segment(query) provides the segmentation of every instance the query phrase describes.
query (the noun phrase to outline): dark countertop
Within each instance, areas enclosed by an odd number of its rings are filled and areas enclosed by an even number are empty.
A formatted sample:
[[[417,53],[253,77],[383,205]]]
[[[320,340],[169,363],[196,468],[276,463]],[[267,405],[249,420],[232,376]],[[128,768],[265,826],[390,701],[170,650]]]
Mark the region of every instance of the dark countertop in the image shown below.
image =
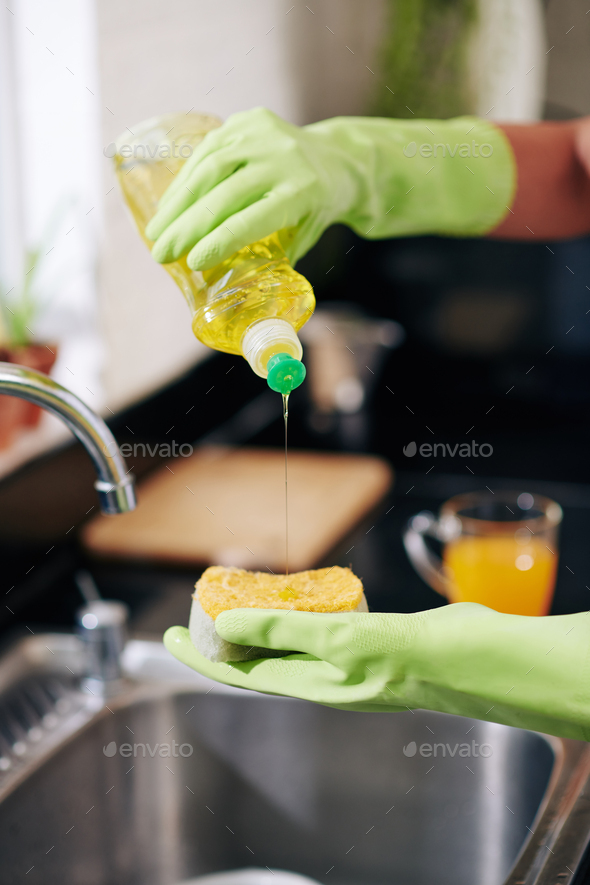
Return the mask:
[[[77,530],[94,506],[93,469],[82,447],[75,443],[26,467],[0,485],[0,545],[4,567],[0,581],[4,604],[0,619],[4,640],[23,632],[47,628],[70,629],[81,600],[73,578],[76,568],[90,568],[104,596],[126,601],[132,608],[132,629],[137,633],[161,634],[169,625],[187,623],[192,588],[200,573],[196,570],[165,568],[144,563],[121,564],[89,561],[76,542]],[[390,496],[319,565],[350,565],[363,581],[372,611],[416,611],[444,604],[444,600],[419,578],[408,561],[400,536],[409,517],[422,510],[437,511],[445,499],[461,492],[486,488],[515,488],[548,495],[564,506],[559,573],[552,613],[564,613],[590,609],[588,541],[590,534],[590,485],[561,481],[471,474],[465,465],[481,471],[482,459],[458,463],[404,458],[401,445],[409,429],[395,426],[384,435],[375,434],[377,454],[390,455],[397,469],[395,485]],[[248,368],[222,355],[211,358],[174,386],[112,422],[119,442],[126,438],[124,428],[129,427],[142,439],[158,438],[147,418],[158,415],[158,424],[168,429],[175,418],[177,440],[194,440],[195,424],[179,425],[178,412],[185,413],[188,398],[196,400],[204,390],[226,378],[228,362],[235,365],[234,388],[228,388],[209,414],[200,409],[201,428],[206,431],[196,444],[213,441],[237,444],[280,445],[283,440],[279,398],[261,388],[258,378],[254,384]],[[295,447],[326,447],[322,440],[314,440],[305,429],[303,396],[292,410],[292,435]],[[550,435],[538,444],[535,462],[551,465],[552,444]],[[141,477],[163,462],[159,458],[135,459],[134,472]],[[503,459],[488,459],[483,466],[502,466]],[[247,394],[250,398],[240,407],[240,399]],[[401,469],[410,463],[416,470]]]
[[[489,479],[481,485],[479,479],[442,474],[425,476],[408,472],[399,472],[392,494],[319,565],[349,565],[362,578],[371,610],[412,612],[445,604],[443,598],[429,588],[413,570],[402,547],[401,533],[406,522],[413,514],[425,509],[435,510],[452,494],[489,485],[494,489],[514,487],[514,482]],[[199,575],[198,570],[164,568],[141,564],[111,564],[94,562],[90,566],[103,595],[126,601],[132,609],[132,630],[137,634],[161,635],[166,628],[175,624],[188,624],[191,591]],[[585,610],[590,604],[587,545],[590,528],[590,488],[554,483],[529,483],[521,487],[552,496],[561,502],[564,508],[560,563],[552,613],[557,614]],[[55,596],[48,595],[34,605],[35,618],[25,618],[29,629],[36,630],[42,625],[54,624],[59,628],[68,627],[80,599],[71,577],[76,567],[87,564],[79,551],[73,546],[61,552],[63,571],[57,577],[46,572],[46,579],[58,585]]]
[[[329,555],[318,565],[347,564],[362,578],[371,611],[413,612],[445,604],[445,600],[428,587],[414,571],[407,558],[401,540],[402,529],[410,517],[421,510],[437,510],[441,503],[453,494],[493,483],[490,488],[514,488],[513,481],[489,480],[481,485],[474,479],[459,482],[456,476],[440,474],[426,478],[414,473],[402,472],[397,475],[394,491],[384,503]],[[135,609],[134,629],[140,632],[159,633],[171,625],[188,623],[191,590],[199,573],[148,568],[123,568],[103,565],[94,570],[102,590],[115,598],[124,598]],[[590,534],[590,488],[572,487],[556,483],[534,483],[522,487],[554,497],[562,503],[564,512],[560,562],[552,615],[590,609],[587,540]]]

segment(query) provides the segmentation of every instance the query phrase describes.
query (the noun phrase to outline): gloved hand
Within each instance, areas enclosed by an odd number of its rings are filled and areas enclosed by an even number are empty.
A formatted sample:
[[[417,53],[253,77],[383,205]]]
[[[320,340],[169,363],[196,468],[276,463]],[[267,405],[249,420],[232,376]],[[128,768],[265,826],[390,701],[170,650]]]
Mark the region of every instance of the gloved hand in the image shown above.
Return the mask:
[[[511,147],[501,130],[477,118],[419,121],[353,117],[340,117],[301,127],[293,126],[266,109],[258,108],[232,115],[223,126],[208,133],[163,196],[158,211],[145,230],[148,237],[156,241],[151,253],[158,262],[168,263],[188,253],[188,265],[195,270],[206,270],[244,247],[276,231],[294,228],[294,237],[284,246],[292,264],[312,247],[326,228],[337,221],[348,225],[361,236],[373,239],[428,233],[474,236],[484,234],[499,224],[512,202],[515,185],[515,166]]]
[[[420,708],[472,717],[583,740],[590,740],[590,614],[580,614],[539,618],[504,614],[477,604],[460,603],[414,614],[324,614],[246,609],[223,612],[216,620],[217,633],[233,643],[277,649],[300,649],[301,653],[235,664],[209,662],[196,651],[185,628],[171,627],[164,636],[165,645],[179,660],[208,677],[227,684],[271,694],[288,695],[339,708],[363,711],[397,711]]]

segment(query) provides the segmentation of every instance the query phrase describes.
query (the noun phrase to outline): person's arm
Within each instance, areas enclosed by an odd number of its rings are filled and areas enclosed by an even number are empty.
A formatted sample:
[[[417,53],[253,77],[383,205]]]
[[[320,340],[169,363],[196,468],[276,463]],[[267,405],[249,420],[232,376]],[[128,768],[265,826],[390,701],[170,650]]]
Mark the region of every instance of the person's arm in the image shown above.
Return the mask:
[[[158,211],[145,231],[155,242],[151,255],[164,264],[185,255],[192,270],[206,270],[250,243],[287,227],[292,230],[285,250],[293,263],[310,249],[327,227],[336,222],[347,224],[361,236],[373,239],[433,233],[460,236],[489,236],[512,239],[553,239],[584,235],[590,228],[590,120],[504,126],[469,117],[446,120],[400,120],[362,117],[336,118],[302,127],[294,126],[261,108],[232,115],[223,126],[207,134],[161,200]]]
[[[242,248],[279,230],[291,229],[285,244],[287,257],[293,264],[315,244],[325,229],[337,222],[346,224],[362,237],[376,239],[429,233],[470,237],[485,235],[499,224],[513,201],[516,168],[509,142],[498,126],[472,116],[447,120],[406,120],[354,117],[335,118],[301,127],[292,125],[263,108],[234,114],[221,127],[206,134],[160,201],[158,211],[145,230],[148,237],[155,241],[151,254],[158,262],[169,263],[185,255],[192,270],[207,270]]]
[[[580,236],[590,232],[590,117],[579,120],[563,122],[547,122],[529,125],[499,125],[510,143],[515,157],[517,172],[517,185],[514,199],[505,218],[489,235],[494,238],[516,240],[554,240]]]
[[[347,710],[395,712],[415,708],[435,710],[590,741],[590,615],[586,613],[547,617],[527,617],[500,613],[474,603],[459,603],[413,614],[314,614],[298,611],[267,611],[252,609],[222,612],[215,621],[217,633],[231,643],[276,649],[299,649],[300,655],[284,651],[285,657],[260,659],[244,663],[212,663],[197,652],[185,627],[171,627],[163,637],[167,648],[182,661],[204,675],[221,682],[266,693],[288,695]]]

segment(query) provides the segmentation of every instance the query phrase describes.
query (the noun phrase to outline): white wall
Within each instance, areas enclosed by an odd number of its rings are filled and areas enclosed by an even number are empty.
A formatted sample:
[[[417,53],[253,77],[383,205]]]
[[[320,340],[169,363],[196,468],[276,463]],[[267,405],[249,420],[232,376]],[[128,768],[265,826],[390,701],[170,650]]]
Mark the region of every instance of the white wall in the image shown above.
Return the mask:
[[[547,17],[548,73],[547,98],[551,114],[557,117],[590,114],[590,17],[586,0],[553,0],[547,4]]]
[[[38,285],[48,299],[47,318],[34,331],[41,341],[57,341],[72,352],[76,338],[85,337],[85,372],[80,371],[80,384],[74,379],[70,385],[82,396],[91,377],[96,380],[99,356],[94,311],[97,231],[100,225],[101,201],[97,147],[100,138],[97,91],[98,74],[95,42],[94,0],[55,0],[50,6],[39,0],[13,0],[10,13],[4,9],[0,29],[3,53],[0,81],[4,98],[0,119],[2,128],[1,165],[2,184],[0,210],[1,237],[0,274],[7,290],[17,291],[24,272],[31,270],[23,265],[23,247],[37,245],[43,236],[47,236],[42,259],[34,274],[42,273]],[[89,350],[94,352],[92,367],[88,359]]]
[[[265,0],[177,0],[165,4],[158,0],[129,0],[123,4],[114,0],[99,0],[98,23],[102,104],[102,145],[110,144],[121,132],[144,119],[168,111],[208,110],[222,117],[256,104],[265,104],[284,116],[293,117],[294,104],[281,34],[282,3]],[[178,288],[161,268],[157,267],[139,238],[122,203],[109,160],[102,159],[105,200],[105,225],[100,274],[101,303],[109,351],[104,380],[110,406],[115,408],[167,382],[206,352],[192,335],[189,312]]]
[[[97,410],[105,409],[101,381],[102,344],[97,325],[96,294],[97,235],[101,220],[100,168],[97,147],[100,143],[98,81],[94,0],[10,0],[0,15],[0,284],[7,301],[17,295],[28,267],[25,262],[24,248],[38,246],[44,237],[43,253],[34,270],[35,290],[46,303],[46,312],[31,325],[34,343],[57,345],[58,358],[51,374]],[[46,413],[38,430],[24,432],[9,451],[0,453],[0,475],[70,435],[61,422]]]

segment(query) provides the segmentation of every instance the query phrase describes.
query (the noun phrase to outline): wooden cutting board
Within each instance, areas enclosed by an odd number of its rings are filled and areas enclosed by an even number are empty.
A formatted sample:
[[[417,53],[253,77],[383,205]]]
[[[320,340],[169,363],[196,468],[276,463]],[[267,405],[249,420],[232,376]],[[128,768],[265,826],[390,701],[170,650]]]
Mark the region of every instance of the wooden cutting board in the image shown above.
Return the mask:
[[[82,542],[91,553],[105,557],[125,558],[193,564],[219,564],[283,572],[285,568],[285,509],[284,454],[283,450],[213,447],[200,448],[188,458],[176,458],[138,485],[138,508],[133,512],[116,516],[97,515],[82,530]],[[298,571],[313,567],[387,492],[393,482],[393,470],[383,459],[370,456],[293,451],[289,453],[289,570]]]

